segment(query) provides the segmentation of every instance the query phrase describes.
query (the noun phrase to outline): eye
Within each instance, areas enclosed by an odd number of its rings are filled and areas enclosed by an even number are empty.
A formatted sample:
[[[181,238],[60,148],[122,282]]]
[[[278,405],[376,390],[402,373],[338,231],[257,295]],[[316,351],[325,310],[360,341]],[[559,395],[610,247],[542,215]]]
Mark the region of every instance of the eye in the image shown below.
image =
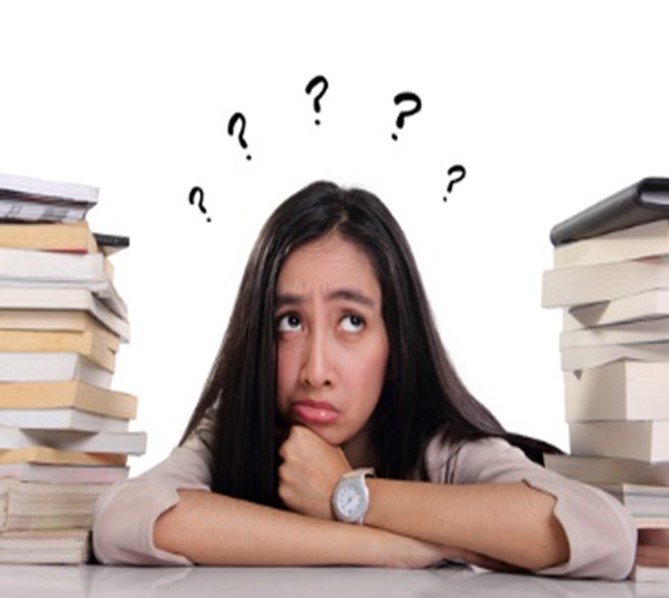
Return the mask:
[[[298,315],[292,313],[288,313],[278,317],[277,322],[277,330],[280,332],[293,332],[301,330],[301,321]]]
[[[341,321],[341,328],[346,332],[360,332],[364,328],[365,324],[365,320],[361,316],[354,314],[350,314],[343,317]]]

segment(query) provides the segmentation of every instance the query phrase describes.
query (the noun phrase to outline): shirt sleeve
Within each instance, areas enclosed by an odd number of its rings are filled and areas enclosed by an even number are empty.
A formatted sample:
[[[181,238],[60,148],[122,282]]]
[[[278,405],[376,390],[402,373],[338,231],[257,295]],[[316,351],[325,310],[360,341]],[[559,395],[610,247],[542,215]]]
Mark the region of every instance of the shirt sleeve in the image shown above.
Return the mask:
[[[192,565],[188,558],[156,548],[153,541],[153,529],[158,516],[179,502],[178,489],[211,490],[211,455],[210,448],[212,421],[209,414],[203,422],[183,444],[173,450],[168,458],[138,477],[115,484],[105,491],[98,499],[94,510],[92,536],[94,553],[97,559],[104,564],[161,565]]]
[[[627,578],[635,560],[637,532],[632,518],[623,505],[612,496],[592,486],[565,478],[529,460],[520,449],[499,438],[488,438],[465,443],[456,449],[434,440],[429,445],[426,456],[428,472],[432,481],[459,484],[523,482],[529,486],[552,495],[556,499],[554,514],[561,525],[568,541],[570,554],[569,559],[563,564],[535,572],[546,575],[601,578],[617,580]]]

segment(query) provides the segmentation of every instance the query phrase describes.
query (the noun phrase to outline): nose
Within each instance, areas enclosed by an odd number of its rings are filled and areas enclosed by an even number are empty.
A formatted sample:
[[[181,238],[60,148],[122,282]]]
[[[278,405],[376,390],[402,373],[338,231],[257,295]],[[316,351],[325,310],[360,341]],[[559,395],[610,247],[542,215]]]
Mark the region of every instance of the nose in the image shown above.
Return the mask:
[[[331,362],[330,349],[328,345],[328,340],[325,334],[321,332],[317,332],[309,336],[305,344],[305,348],[302,362],[301,375],[301,382],[305,385],[314,388],[325,386],[330,386],[333,382],[333,375],[331,367]]]

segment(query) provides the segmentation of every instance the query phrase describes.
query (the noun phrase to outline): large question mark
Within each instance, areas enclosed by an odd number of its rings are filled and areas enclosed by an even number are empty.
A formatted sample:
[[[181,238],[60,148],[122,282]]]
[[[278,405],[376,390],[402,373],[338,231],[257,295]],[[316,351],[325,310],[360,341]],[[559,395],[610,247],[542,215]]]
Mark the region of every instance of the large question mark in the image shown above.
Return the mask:
[[[420,97],[416,94],[412,92],[403,92],[396,95],[393,102],[397,105],[403,102],[409,101],[415,103],[412,109],[401,111],[396,121],[397,128],[403,128],[404,124],[406,118],[420,111],[422,104]],[[398,138],[395,132],[392,135],[393,140],[397,141]]]
[[[450,177],[457,172],[460,175],[455,178],[450,179],[447,189],[447,193],[451,193],[453,186],[461,181],[465,178],[466,172],[465,168],[461,165],[453,165],[448,171],[449,178]],[[443,200],[447,202],[447,197],[444,197]]]
[[[189,194],[189,203],[195,206],[195,201],[197,200],[197,204],[200,210],[203,214],[207,214],[206,208],[204,206],[204,191],[199,187],[197,186],[192,188]],[[211,218],[208,217],[206,221],[211,222]]]
[[[243,136],[245,132],[246,123],[246,119],[244,115],[240,112],[236,112],[230,119],[228,125],[228,135],[234,135],[235,127],[237,122],[241,122],[241,126],[240,131],[238,135],[238,139],[243,149],[247,149],[248,145]],[[251,161],[251,155],[247,153],[246,159]]]
[[[320,101],[323,96],[327,90],[329,86],[327,79],[323,75],[318,75],[310,80],[306,87],[305,92],[309,96],[316,85],[322,85],[320,92],[315,96],[313,103],[315,112],[320,113],[321,106],[320,105]],[[315,124],[320,126],[320,120],[315,119]]]

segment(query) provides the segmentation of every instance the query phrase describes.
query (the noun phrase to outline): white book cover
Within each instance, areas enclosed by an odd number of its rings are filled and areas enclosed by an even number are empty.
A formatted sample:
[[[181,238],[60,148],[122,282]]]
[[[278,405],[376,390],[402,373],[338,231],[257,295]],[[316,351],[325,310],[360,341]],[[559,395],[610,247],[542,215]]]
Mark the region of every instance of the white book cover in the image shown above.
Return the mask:
[[[0,409],[0,425],[5,426],[38,430],[69,430],[89,432],[107,431],[112,432],[123,432],[129,429],[129,420],[110,417],[87,412],[72,408],[54,408],[52,409]]]
[[[669,317],[669,289],[663,289],[659,288],[619,298],[614,300],[601,302],[589,305],[563,309],[563,332],[628,322],[654,319],[664,317]]]
[[[561,360],[561,369],[566,372],[597,367],[623,359],[627,359],[648,362],[669,362],[669,342],[655,342],[653,343],[644,343],[621,345],[580,346],[564,347],[560,348]]]
[[[81,286],[56,288],[52,285],[41,287],[12,286],[4,287],[0,283],[0,310],[41,310],[45,311],[58,310],[84,310],[89,312],[104,325],[126,342],[130,340],[130,326],[128,321],[115,313],[104,303],[95,296],[92,291]]]
[[[576,455],[591,456],[616,457],[639,460],[651,463],[669,461],[669,420],[647,420],[645,421],[609,421],[575,422],[569,423],[569,433],[571,452]]]
[[[107,466],[57,465],[20,462],[16,463],[0,463],[0,480],[9,478],[29,482],[49,484],[55,483],[64,484],[111,484],[127,479],[129,472],[129,466]]]
[[[24,249],[0,248],[0,278],[10,280],[31,280],[47,282],[103,282],[113,277],[113,268],[104,253],[88,253],[82,254],[61,252],[39,251]]]
[[[78,379],[99,387],[110,389],[113,376],[111,372],[95,364],[80,354],[71,352],[0,352],[0,382],[52,382]]]
[[[80,280],[45,280],[18,278],[4,278],[0,273],[0,292],[7,290],[13,290],[17,291],[39,289],[43,290],[54,289],[82,289],[90,291],[98,300],[118,317],[123,320],[128,320],[128,309],[125,302],[110,279]]]
[[[23,194],[31,196],[50,198],[56,198],[73,202],[78,202],[86,204],[94,204],[98,201],[99,191],[97,187],[85,184],[55,181],[51,180],[12,174],[0,173],[0,197],[8,196],[8,192],[15,194]]]
[[[107,431],[93,432],[62,430],[51,430],[0,426],[0,450],[8,450],[25,448],[33,446],[42,446],[64,451],[75,451],[97,453],[108,453],[142,455],[146,450],[146,444],[147,436],[145,432],[113,432]]]
[[[669,420],[669,402],[667,398],[667,389],[669,385],[669,362],[659,362],[655,363],[627,360],[622,360],[599,367],[563,373],[566,418],[568,422],[604,420]]]
[[[567,331],[560,334],[560,347],[615,345],[620,345],[642,343],[669,342],[669,317],[650,319],[585,329]]]

